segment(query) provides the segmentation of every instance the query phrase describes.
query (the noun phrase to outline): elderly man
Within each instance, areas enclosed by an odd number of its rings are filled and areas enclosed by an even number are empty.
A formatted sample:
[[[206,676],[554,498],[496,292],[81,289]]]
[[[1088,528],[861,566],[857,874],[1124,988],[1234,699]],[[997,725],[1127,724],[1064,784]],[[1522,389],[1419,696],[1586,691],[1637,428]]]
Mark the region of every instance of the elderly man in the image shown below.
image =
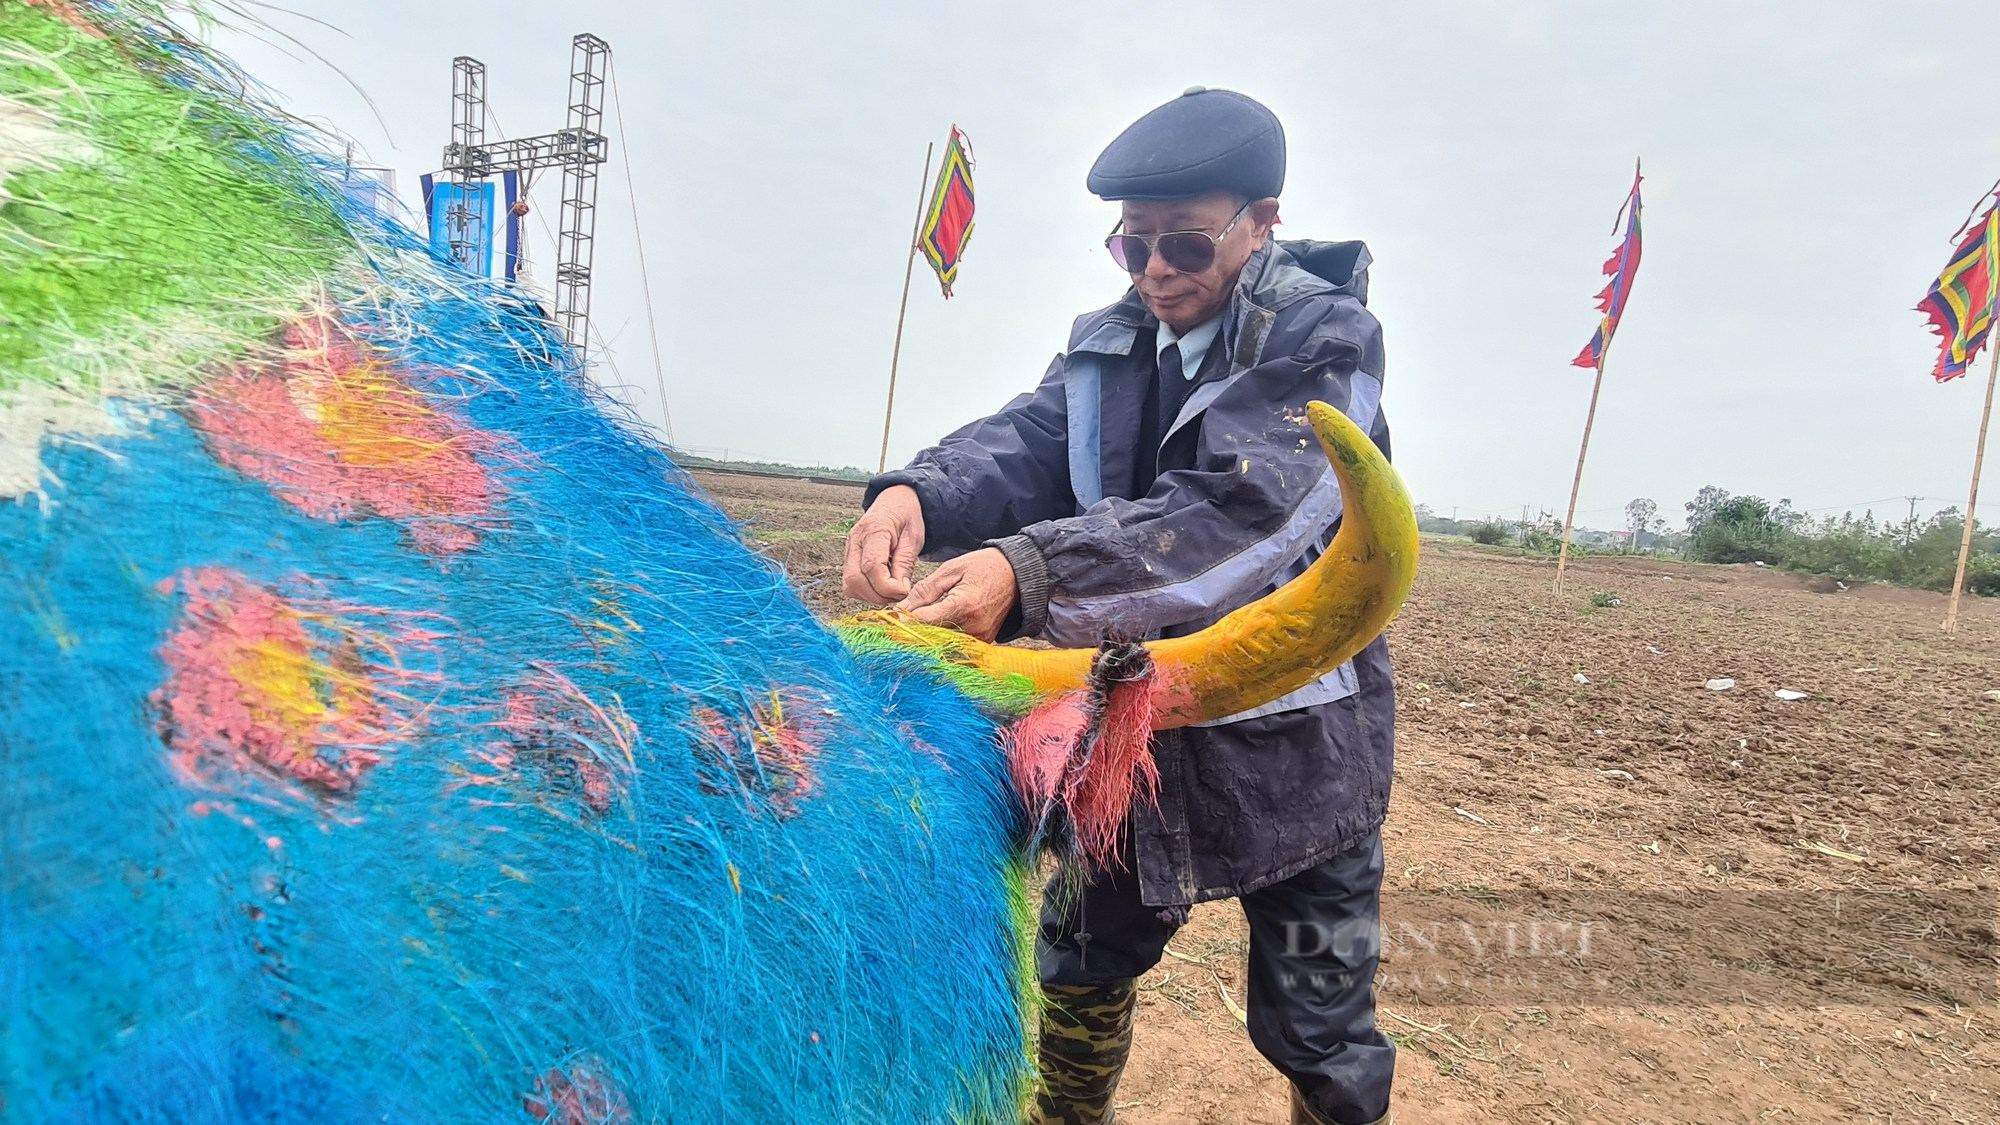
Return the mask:
[[[1089,191],[1121,205],[1121,221],[1105,245],[1133,286],[1116,304],[1082,316],[1038,387],[872,482],[846,551],[847,593],[982,637],[1038,636],[1063,646],[1184,634],[1201,628],[1304,571],[1332,537],[1343,508],[1338,484],[1306,423],[1305,404],[1316,399],[1339,406],[1387,453],[1390,438],[1379,405],[1384,363],[1378,323],[1364,307],[1368,255],[1361,243],[1274,242],[1285,163],[1284,131],[1269,109],[1238,93],[1197,88],[1143,116],[1110,144],[1088,174]],[[1121,862],[1044,901],[1037,956],[1045,993],[1036,1120],[1083,1125],[1111,1120],[1114,1091],[1129,1048],[1136,978],[1154,966],[1193,902],[1238,897],[1251,929],[1247,1007],[1251,1041],[1291,1082],[1293,1122],[1357,1125],[1387,1118],[1395,1050],[1375,1024],[1373,981],[1379,947],[1380,833],[1391,781],[1394,708],[1389,659],[1380,639],[1349,664],[1280,700],[1207,726],[1160,733],[1154,750],[1160,778],[1157,803],[1136,803]],[[950,559],[913,588],[908,580],[920,553]]]

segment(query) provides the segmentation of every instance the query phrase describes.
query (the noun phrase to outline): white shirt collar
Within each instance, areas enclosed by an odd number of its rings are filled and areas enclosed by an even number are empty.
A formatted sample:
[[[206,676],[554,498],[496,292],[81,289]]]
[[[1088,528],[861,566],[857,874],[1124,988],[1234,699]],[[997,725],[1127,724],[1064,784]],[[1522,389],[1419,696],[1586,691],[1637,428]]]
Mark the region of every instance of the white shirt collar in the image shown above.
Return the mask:
[[[1177,335],[1169,325],[1161,321],[1156,338],[1156,358],[1173,344],[1180,344],[1183,377],[1191,382],[1199,371],[1207,351],[1217,337],[1223,315],[1219,313],[1189,330],[1185,336]]]

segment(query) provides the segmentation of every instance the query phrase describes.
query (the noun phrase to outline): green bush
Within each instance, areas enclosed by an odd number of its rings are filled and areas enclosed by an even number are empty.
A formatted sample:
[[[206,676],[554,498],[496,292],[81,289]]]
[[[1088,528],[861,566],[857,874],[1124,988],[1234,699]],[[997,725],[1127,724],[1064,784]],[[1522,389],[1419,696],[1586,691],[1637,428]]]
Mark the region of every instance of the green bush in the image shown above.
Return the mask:
[[[1827,575],[1847,582],[1880,582],[1943,591],[1950,588],[1965,525],[1955,508],[1941,511],[1922,524],[1910,523],[1891,527],[1878,524],[1872,514],[1814,521],[1791,509],[1788,500],[1774,506],[1756,496],[1735,496],[1709,485],[1688,505],[1689,531],[1686,554],[1695,561],[1721,563],[1762,562],[1802,573]],[[1983,527],[1975,534],[1973,555],[1968,559],[1966,590],[1983,595],[2000,597],[2000,536]]]
[[[1793,533],[1774,519],[1772,506],[1757,496],[1742,496],[1726,499],[1714,507],[1692,530],[1688,552],[1695,561],[1718,563],[1764,562],[1772,565],[1784,560]]]
[[[1798,535],[1783,562],[1788,569],[1808,573],[1828,575],[1846,581],[1864,581],[1883,578],[1891,573],[1899,544],[1887,542],[1872,528],[1857,521],[1845,520],[1838,524],[1828,523],[1818,535]]]
[[[1469,537],[1476,543],[1484,545],[1498,545],[1506,541],[1508,537],[1507,528],[1497,523],[1487,522],[1474,525],[1468,532]]]
[[[1537,527],[1525,527],[1520,533],[1519,544],[1525,551],[1550,555],[1558,554],[1561,548],[1561,537],[1559,532]],[[1571,551],[1574,555],[1584,553],[1579,544],[1572,543]]]
[[[1969,557],[1964,587],[1969,592],[1983,596],[2000,597],[2000,555],[1986,554]]]

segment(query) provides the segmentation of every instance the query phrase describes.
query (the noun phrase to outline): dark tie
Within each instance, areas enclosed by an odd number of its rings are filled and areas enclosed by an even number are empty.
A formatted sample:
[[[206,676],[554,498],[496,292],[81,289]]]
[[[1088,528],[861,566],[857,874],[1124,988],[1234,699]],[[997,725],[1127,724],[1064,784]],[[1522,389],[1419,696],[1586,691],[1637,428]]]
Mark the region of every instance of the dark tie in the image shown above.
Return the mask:
[[[1187,385],[1180,346],[1176,343],[1167,347],[1159,356],[1159,437],[1163,440],[1171,429],[1186,398]]]
[[[1166,439],[1186,397],[1187,388],[1180,346],[1175,342],[1159,353],[1158,371],[1147,421],[1146,432],[1147,446],[1137,451],[1135,462],[1138,477],[1135,483],[1134,495],[1145,495],[1159,474],[1159,448]]]

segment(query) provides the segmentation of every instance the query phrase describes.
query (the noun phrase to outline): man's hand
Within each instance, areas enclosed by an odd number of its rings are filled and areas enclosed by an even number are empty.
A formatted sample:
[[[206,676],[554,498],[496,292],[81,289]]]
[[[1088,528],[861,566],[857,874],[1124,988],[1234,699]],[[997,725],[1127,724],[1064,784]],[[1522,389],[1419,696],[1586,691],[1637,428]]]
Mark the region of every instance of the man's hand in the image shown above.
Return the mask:
[[[843,573],[843,587],[847,596],[876,605],[889,605],[911,594],[910,575],[926,538],[920,501],[915,490],[903,484],[884,489],[852,528],[847,539]]]
[[[1019,597],[1014,570],[1003,553],[992,547],[952,559],[913,588],[897,607],[910,613],[920,622],[954,627],[983,641],[993,642]]]

